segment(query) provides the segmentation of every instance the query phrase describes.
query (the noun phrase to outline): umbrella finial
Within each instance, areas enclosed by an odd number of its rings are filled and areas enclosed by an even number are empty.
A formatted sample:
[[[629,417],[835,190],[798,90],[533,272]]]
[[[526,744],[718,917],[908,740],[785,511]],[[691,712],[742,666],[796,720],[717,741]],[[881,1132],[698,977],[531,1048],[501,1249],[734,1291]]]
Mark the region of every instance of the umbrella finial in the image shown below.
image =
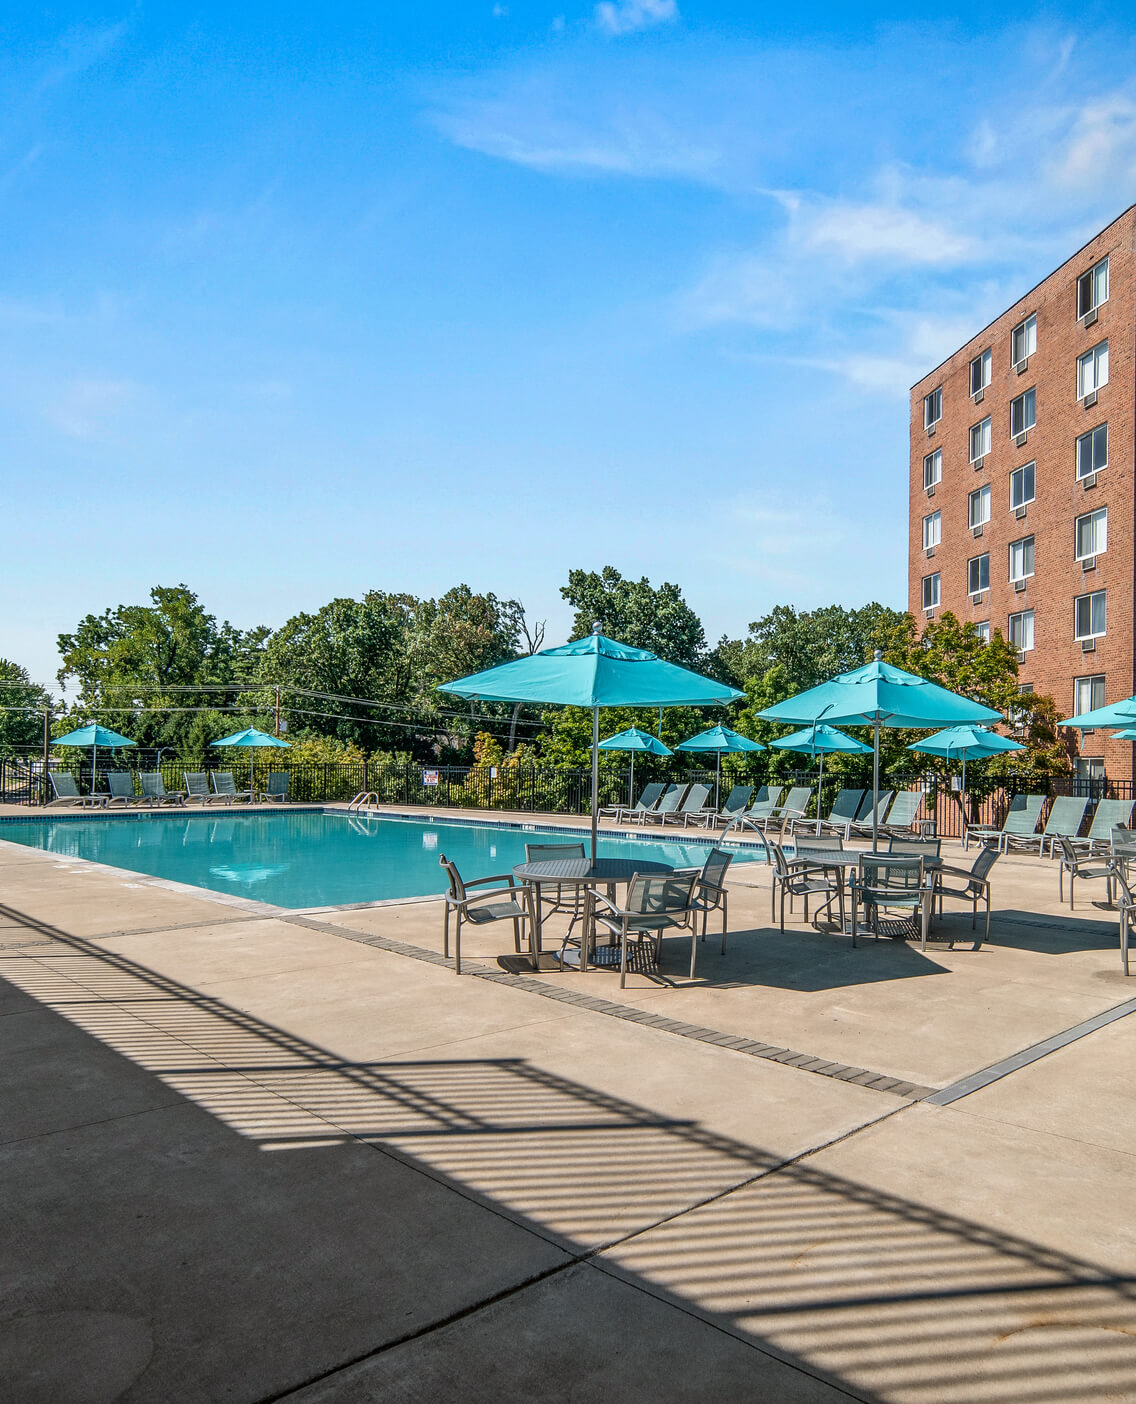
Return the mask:
[[[602,632],[600,621],[593,621],[592,631],[593,635],[600,635]]]
[[[874,660],[878,662],[883,660],[883,650],[880,648],[876,648],[874,651]]]

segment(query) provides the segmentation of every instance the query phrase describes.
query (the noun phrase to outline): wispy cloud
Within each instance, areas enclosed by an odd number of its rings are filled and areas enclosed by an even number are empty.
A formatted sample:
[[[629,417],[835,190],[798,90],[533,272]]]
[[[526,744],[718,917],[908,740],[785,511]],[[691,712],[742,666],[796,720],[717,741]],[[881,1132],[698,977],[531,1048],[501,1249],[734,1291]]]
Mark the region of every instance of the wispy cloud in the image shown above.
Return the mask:
[[[609,35],[621,36],[660,24],[674,22],[680,17],[676,0],[602,0],[594,9],[595,20],[598,27]]]

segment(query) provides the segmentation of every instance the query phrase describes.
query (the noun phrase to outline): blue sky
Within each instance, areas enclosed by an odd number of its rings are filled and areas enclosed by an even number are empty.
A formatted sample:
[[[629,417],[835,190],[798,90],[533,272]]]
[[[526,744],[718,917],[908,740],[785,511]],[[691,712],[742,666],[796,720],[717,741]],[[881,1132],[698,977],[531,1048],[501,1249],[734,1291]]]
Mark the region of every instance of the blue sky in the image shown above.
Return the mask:
[[[888,5],[784,7],[669,0],[477,4],[270,6],[9,7],[0,29],[0,421],[6,528],[0,592],[0,650],[46,680],[56,669],[55,636],[89,610],[144,598],[151,584],[188,582],[215,614],[247,627],[373,587],[435,594],[460,581],[522,600],[558,641],[570,619],[557,591],[574,565],[678,581],[715,636],[736,633],[774,604],[905,602],[907,386],[1136,198],[1136,26],[1112,6],[1051,6],[1005,24],[940,9],[930,23]]]

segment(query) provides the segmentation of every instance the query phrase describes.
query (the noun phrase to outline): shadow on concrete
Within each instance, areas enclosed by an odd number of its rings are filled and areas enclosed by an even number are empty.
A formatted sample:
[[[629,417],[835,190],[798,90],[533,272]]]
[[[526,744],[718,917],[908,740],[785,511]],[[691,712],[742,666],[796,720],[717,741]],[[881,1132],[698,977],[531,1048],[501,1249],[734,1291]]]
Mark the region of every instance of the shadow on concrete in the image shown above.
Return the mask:
[[[0,1162],[21,1253],[1,1268],[0,1356],[21,1400],[73,1398],[75,1361],[107,1377],[106,1399],[280,1399],[309,1383],[303,1398],[593,1398],[650,1399],[830,1400],[841,1397],[820,1378],[861,1399],[1057,1401],[1136,1389],[1136,1279],[901,1197],[672,1118],[518,1059],[409,1059],[357,1064],[95,944],[0,907],[0,917],[50,942],[5,959],[14,996],[3,1026],[26,1025],[31,1055],[7,1065],[27,1097],[4,1123],[17,1131]],[[71,1349],[97,1308],[110,1322],[92,1349]]]
[[[1119,931],[1117,914],[1110,908],[1094,908],[1078,910],[1065,916],[1042,915],[1020,909],[1002,909],[992,914],[992,944],[1046,954],[1060,955],[1074,952],[1115,950],[1118,954],[1117,967],[1119,971]]]

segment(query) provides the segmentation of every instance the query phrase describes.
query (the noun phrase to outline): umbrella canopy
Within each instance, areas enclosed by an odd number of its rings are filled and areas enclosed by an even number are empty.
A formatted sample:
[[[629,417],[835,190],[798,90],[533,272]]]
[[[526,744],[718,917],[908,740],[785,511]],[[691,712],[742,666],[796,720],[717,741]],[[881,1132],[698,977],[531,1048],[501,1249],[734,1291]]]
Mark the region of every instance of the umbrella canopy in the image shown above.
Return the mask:
[[[660,659],[649,651],[633,648],[601,635],[597,624],[589,637],[531,655],[440,686],[438,690],[467,699],[581,706],[593,711],[592,757],[592,860],[596,857],[598,826],[599,709],[609,706],[706,706],[740,699],[745,694]]]
[[[1136,727],[1130,727],[1113,733],[1113,739],[1117,740],[1132,741],[1136,741]]]
[[[101,746],[105,748],[131,747],[136,746],[136,742],[102,726],[91,723],[64,736],[52,739],[51,744],[80,747],[92,747]]]
[[[1057,724],[1090,731],[1097,728],[1126,727],[1136,724],[1136,696],[1095,709],[1062,721]]]
[[[824,723],[818,723],[772,742],[772,746],[819,756],[820,760],[818,782],[817,817],[816,833],[821,832],[824,759],[826,753],[872,753],[872,748]]]
[[[212,742],[210,746],[266,747],[289,748],[289,743],[281,739],[254,728],[248,728],[242,731]]]
[[[839,725],[872,724],[873,730],[873,852],[878,848],[879,755],[881,727],[914,728],[1001,720],[1000,713],[882,661],[882,652],[878,649],[873,661],[758,713],[763,719],[802,723],[824,721]]]
[[[716,756],[715,810],[719,805],[721,755],[725,753],[761,751],[766,749],[763,745],[750,739],[723,725],[719,724],[677,745],[676,750],[691,752],[714,752]]]
[[[50,744],[80,747],[90,746],[92,767],[90,793],[94,796],[97,777],[97,748],[100,746],[112,748],[137,746],[136,742],[98,724],[92,723],[53,740]]]
[[[819,756],[832,753],[871,754],[872,748],[864,743],[848,736],[834,727],[824,723],[819,723],[770,742],[772,746]]]
[[[636,753],[647,753],[662,756],[669,756],[674,753],[658,738],[635,727],[631,727],[600,742],[598,749],[626,751],[630,753],[629,797],[628,806],[634,803],[634,762]]]
[[[966,824],[966,763],[969,758],[982,758],[997,754],[1025,749],[1021,743],[994,733],[983,727],[971,725],[959,725],[940,732],[926,739],[909,745],[908,749],[952,759],[962,759],[961,797],[964,831]]]

